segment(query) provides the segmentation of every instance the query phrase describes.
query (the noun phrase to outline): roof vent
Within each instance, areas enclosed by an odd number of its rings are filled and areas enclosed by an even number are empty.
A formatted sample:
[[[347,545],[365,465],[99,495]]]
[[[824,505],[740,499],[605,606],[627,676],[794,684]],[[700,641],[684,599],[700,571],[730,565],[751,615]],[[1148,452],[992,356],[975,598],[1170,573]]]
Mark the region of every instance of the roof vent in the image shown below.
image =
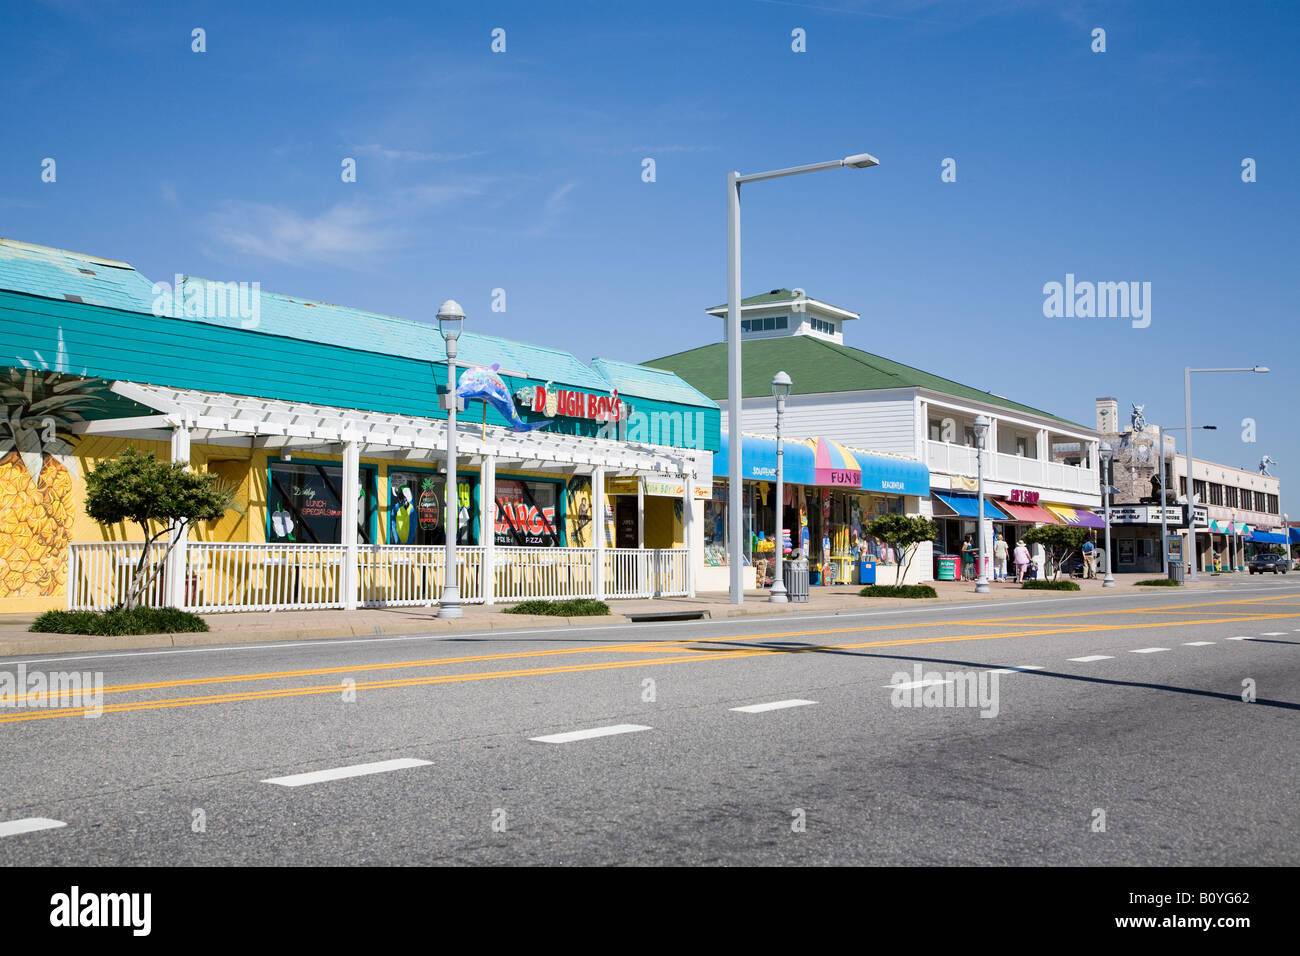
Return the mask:
[[[69,301],[80,303],[84,303],[82,296],[71,294],[64,294],[64,298]]]
[[[774,289],[769,291],[771,292],[768,294],[779,294],[782,290],[778,289]]]
[[[97,275],[94,271],[88,269],[82,268],[78,268],[78,271],[83,274],[94,276]]]

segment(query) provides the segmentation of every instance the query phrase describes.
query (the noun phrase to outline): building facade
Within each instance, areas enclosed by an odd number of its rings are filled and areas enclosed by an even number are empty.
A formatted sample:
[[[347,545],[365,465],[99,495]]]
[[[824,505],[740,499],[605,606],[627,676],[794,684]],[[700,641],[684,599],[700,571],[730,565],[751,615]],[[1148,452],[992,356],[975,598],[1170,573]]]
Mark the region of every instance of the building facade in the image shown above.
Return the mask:
[[[983,532],[986,555],[991,553],[995,533],[1011,539],[1038,523],[1067,523],[1099,528],[1098,436],[1095,429],[844,344],[844,325],[858,315],[795,290],[780,289],[742,300],[742,324],[744,429],[770,431],[774,428],[775,408],[770,382],[776,371],[786,371],[794,382],[784,418],[785,434],[818,437],[921,464],[929,474],[929,490],[904,503],[905,511],[934,518],[940,530],[935,545],[922,545],[909,580],[927,580],[939,573],[938,554],[958,554],[967,535],[975,535],[978,458],[975,419],[982,415],[991,420],[982,455],[986,510]],[[671,370],[719,403],[727,398],[725,326],[723,342],[651,360],[645,364]],[[715,466],[715,486],[727,471],[721,456]],[[725,321],[726,306],[715,306],[706,312]]]
[[[441,592],[447,516],[456,513],[460,591],[470,601],[690,593],[703,544],[699,531],[720,438],[718,406],[671,373],[606,359],[585,364],[566,351],[466,332],[459,340],[458,384],[472,368],[495,388],[495,402],[469,400],[458,420],[456,478],[446,478],[447,417],[440,404],[449,368],[441,337],[432,325],[191,277],[155,284],[124,262],[0,239],[0,374],[5,385],[0,447],[0,612],[110,606],[121,600],[132,568],[143,552],[142,530],[132,524],[102,527],[85,514],[85,474],[131,447],[212,475],[230,488],[234,504],[220,520],[199,522],[175,547],[147,600],[206,610],[436,603]]]
[[[1096,399],[1098,433],[1114,448],[1113,485],[1117,490],[1111,508],[1112,542],[1118,572],[1161,572],[1162,564],[1160,546],[1162,498],[1166,529],[1180,539],[1174,546],[1185,565],[1195,560],[1198,571],[1242,571],[1257,546],[1281,543],[1286,537],[1280,512],[1280,480],[1273,475],[1193,458],[1193,493],[1195,497],[1192,528],[1188,529],[1185,513],[1187,498],[1186,459],[1176,451],[1176,435],[1182,428],[1161,434],[1157,425],[1145,421],[1142,406],[1133,404],[1127,425],[1121,423],[1119,400],[1111,396]],[[1161,494],[1160,464],[1163,457],[1166,486]]]

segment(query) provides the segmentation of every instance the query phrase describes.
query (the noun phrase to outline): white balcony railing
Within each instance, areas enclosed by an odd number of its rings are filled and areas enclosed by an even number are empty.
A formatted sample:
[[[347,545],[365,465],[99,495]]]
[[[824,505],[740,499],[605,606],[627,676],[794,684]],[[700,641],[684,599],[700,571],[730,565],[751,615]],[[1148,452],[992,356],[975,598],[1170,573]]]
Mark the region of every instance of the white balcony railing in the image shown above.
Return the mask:
[[[342,569],[346,552],[342,545],[189,542],[186,551],[185,609],[203,613],[284,609],[344,608]],[[596,548],[493,547],[492,597],[505,604],[530,599],[597,598]],[[445,550],[439,546],[358,546],[357,605],[372,607],[427,606],[439,602],[445,579]],[[68,609],[104,610],[125,602],[133,572],[142,553],[142,543],[74,543],[69,548]],[[684,549],[609,549],[604,549],[604,596],[611,599],[683,596],[690,594],[689,552]],[[463,603],[485,602],[484,575],[487,549],[478,545],[457,548],[457,579]],[[167,568],[161,567],[142,599],[147,606],[163,606],[167,601]],[[155,544],[149,561],[161,566],[164,546]]]
[[[1099,480],[1097,472],[1089,468],[1001,453],[987,453],[985,457],[984,476],[986,480],[1003,482],[1016,485],[1092,494],[1099,493]],[[943,474],[977,477],[976,449],[972,447],[942,442],[926,441],[926,462],[931,471]]]

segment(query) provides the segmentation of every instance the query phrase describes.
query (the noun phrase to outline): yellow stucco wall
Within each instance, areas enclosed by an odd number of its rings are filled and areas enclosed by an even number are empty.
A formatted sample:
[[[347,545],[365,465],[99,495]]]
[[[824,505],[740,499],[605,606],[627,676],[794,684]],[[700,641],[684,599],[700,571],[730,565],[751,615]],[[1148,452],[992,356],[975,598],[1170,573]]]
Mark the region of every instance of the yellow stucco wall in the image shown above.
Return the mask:
[[[26,613],[66,607],[67,548],[64,543],[44,547],[24,529],[33,522],[42,527],[43,538],[63,542],[140,541],[144,537],[138,526],[125,524],[104,527],[84,514],[85,475],[102,461],[118,457],[129,445],[167,461],[171,454],[169,442],[89,436],[76,442],[76,474],[71,477],[70,514],[35,515],[0,543],[0,613]],[[214,474],[236,485],[233,507],[221,520],[200,523],[191,530],[191,540],[256,543],[267,540],[267,464],[273,452],[236,447],[195,444],[191,446],[191,467]],[[589,483],[576,482],[561,490],[566,516],[566,540],[573,546],[594,546],[591,522],[580,519],[584,511],[589,520],[591,509]],[[394,463],[386,459],[361,458],[361,463],[378,467],[378,539],[385,542],[388,528],[389,470],[432,472],[427,462]],[[341,455],[312,454],[302,456],[302,460],[342,463]],[[512,476],[555,480],[555,476],[540,472],[510,470]],[[70,533],[44,534],[58,519],[70,524]],[[11,468],[6,480],[24,486],[30,480]],[[463,477],[474,473],[462,469]]]

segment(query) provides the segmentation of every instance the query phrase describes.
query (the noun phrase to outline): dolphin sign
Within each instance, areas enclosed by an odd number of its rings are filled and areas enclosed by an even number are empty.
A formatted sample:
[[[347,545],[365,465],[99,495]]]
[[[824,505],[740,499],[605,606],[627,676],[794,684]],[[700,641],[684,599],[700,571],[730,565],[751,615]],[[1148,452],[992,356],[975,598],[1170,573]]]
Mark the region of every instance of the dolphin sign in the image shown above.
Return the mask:
[[[494,363],[490,369],[481,367],[470,367],[461,376],[455,394],[467,400],[479,400],[495,409],[506,419],[512,431],[525,432],[540,428],[550,424],[551,420],[528,423],[523,421],[518,413],[509,389],[498,374],[499,364]]]

